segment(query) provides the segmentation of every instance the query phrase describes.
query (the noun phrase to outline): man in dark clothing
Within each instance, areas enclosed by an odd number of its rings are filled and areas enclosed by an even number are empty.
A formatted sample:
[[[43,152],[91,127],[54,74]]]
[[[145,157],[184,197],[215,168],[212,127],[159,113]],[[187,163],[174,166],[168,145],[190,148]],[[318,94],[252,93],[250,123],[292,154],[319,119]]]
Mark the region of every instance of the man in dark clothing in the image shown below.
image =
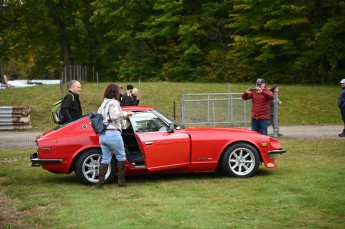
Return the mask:
[[[139,97],[139,90],[137,88],[133,88],[132,93],[132,99],[133,97],[132,101],[132,105],[134,106],[138,106],[139,104],[139,100],[140,102],[138,95]]]
[[[69,90],[67,94],[65,96],[62,102],[61,109],[61,114],[63,115],[64,119],[64,124],[74,121],[82,117],[82,109],[80,104],[79,95],[79,94],[81,90],[81,84],[76,80],[71,80],[69,83]]]
[[[344,122],[344,128],[342,133],[338,135],[340,136],[338,137],[345,137],[345,79],[343,79],[340,81],[342,89],[338,100],[338,106],[340,109],[341,114],[343,122]]]
[[[131,85],[127,85],[127,89],[125,93],[122,96],[120,104],[122,106],[131,106],[133,102],[132,92],[133,88],[133,86]]]
[[[267,135],[268,120],[270,119],[270,102],[274,97],[273,93],[265,86],[265,82],[264,79],[260,78],[256,80],[256,88],[248,88],[242,95],[242,99],[245,100],[252,99],[252,106],[251,110],[252,112],[251,119],[252,117],[251,125],[251,129],[261,134],[266,135]]]
[[[121,102],[122,97],[122,93],[123,87],[120,85],[118,85],[120,93],[119,101]]]

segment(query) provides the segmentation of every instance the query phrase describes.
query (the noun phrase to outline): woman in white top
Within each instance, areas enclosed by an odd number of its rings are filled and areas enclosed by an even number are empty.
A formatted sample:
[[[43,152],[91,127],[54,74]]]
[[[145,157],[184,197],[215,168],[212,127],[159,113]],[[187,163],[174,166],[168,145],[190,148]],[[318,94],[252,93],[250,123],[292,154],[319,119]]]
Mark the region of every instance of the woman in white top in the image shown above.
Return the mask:
[[[135,114],[132,112],[126,112],[122,111],[120,105],[119,101],[120,95],[120,89],[118,85],[114,84],[109,84],[105,90],[104,95],[104,100],[97,112],[103,115],[104,124],[107,126],[105,131],[100,134],[99,138],[99,142],[101,146],[102,152],[102,158],[101,163],[99,169],[99,181],[97,185],[98,189],[103,187],[106,173],[107,173],[108,167],[112,159],[112,153],[115,152],[116,157],[117,161],[117,165],[118,187],[125,187],[126,185],[125,179],[126,165],[126,158],[122,136],[121,134],[125,124],[125,116]]]

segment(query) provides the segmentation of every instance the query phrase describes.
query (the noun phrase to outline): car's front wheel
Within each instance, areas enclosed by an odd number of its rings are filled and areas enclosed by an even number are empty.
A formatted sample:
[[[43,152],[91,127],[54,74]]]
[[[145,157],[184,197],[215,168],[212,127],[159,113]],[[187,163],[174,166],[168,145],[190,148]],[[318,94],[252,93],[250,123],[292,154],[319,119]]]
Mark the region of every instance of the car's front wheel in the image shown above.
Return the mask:
[[[260,157],[257,150],[252,146],[248,144],[244,143],[239,143],[241,144],[236,144],[227,149],[222,159],[221,163],[221,167],[223,171],[226,175],[241,178],[245,178],[253,176],[258,170],[260,161]]]
[[[100,166],[101,159],[102,153],[101,154],[101,149],[92,149],[83,153],[78,159],[75,166],[75,172],[79,180],[84,184],[89,185],[93,185],[98,183],[99,166]],[[116,164],[114,160],[112,160],[108,168],[108,170],[105,177],[105,183],[109,183],[113,181],[115,179],[116,171]]]

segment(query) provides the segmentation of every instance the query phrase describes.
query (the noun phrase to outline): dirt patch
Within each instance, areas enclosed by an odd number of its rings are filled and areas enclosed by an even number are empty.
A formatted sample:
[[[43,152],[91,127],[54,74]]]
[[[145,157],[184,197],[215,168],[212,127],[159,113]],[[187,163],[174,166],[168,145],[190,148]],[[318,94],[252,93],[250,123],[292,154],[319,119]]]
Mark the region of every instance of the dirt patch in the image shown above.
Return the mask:
[[[42,214],[43,214],[45,210],[44,207],[39,207],[35,209],[32,209],[23,211],[19,211],[17,207],[20,203],[16,200],[11,198],[3,193],[3,186],[1,186],[2,182],[6,182],[7,178],[5,177],[0,177],[0,225],[0,229],[15,228],[35,228],[39,229],[44,227],[37,224],[34,224],[27,219],[29,217],[33,215]]]
[[[33,226],[25,220],[25,216],[23,212],[17,211],[16,205],[15,202],[1,192],[0,193],[0,228],[30,228]]]
[[[46,228],[36,223],[34,223],[28,220],[28,217],[35,215],[42,215],[46,211],[46,207],[39,206],[39,207],[32,209],[23,211],[19,211],[17,208],[18,204],[19,204],[17,200],[13,200],[8,196],[0,192],[0,229],[11,228],[35,228],[37,229]]]

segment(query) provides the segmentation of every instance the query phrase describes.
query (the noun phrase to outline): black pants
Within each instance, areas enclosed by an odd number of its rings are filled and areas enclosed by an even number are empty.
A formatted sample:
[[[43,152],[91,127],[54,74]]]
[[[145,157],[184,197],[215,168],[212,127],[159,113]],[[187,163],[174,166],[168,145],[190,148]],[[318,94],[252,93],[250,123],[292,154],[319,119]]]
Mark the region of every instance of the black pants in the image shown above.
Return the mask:
[[[344,107],[340,109],[342,117],[342,119],[344,123],[345,126],[345,107]]]

